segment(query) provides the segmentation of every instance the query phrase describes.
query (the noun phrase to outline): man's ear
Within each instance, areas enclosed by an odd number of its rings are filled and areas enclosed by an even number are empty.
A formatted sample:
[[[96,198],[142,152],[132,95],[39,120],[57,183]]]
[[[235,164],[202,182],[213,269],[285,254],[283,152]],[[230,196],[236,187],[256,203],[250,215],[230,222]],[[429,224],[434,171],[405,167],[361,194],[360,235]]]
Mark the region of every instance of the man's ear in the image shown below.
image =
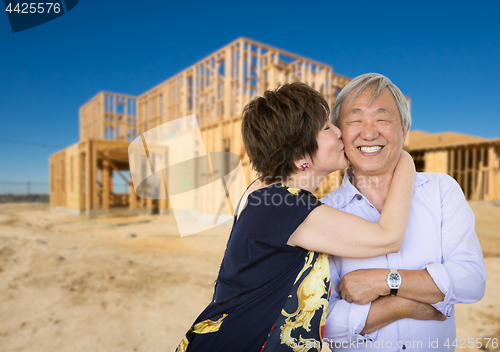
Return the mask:
[[[405,130],[403,127],[403,133],[402,137],[403,145],[405,145],[405,143],[410,127],[409,125]]]

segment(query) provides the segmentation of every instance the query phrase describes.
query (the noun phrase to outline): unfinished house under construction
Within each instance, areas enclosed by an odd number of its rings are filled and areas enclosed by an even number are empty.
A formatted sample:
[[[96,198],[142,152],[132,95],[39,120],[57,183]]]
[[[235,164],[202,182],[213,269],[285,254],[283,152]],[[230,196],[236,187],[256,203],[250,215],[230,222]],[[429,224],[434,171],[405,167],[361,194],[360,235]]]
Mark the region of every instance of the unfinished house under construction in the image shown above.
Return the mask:
[[[136,212],[165,212],[172,208],[168,199],[144,199],[136,196],[130,175],[127,148],[133,139],[164,123],[190,115],[195,114],[207,152],[233,152],[241,158],[247,184],[254,178],[243,145],[241,135],[241,112],[248,102],[268,89],[273,89],[284,83],[303,81],[324,95],[331,107],[339,91],[348,83],[350,79],[333,72],[332,67],[249,39],[240,38],[137,97],[124,94],[101,92],[80,108],[80,141],[50,156],[50,206],[65,208],[77,214],[85,214],[90,217],[103,213],[126,210]],[[415,158],[419,171],[446,172],[456,178],[462,187],[468,199],[487,200],[499,200],[499,141],[472,137],[449,140],[446,134],[439,136],[417,132],[410,133],[406,147]],[[338,186],[342,171],[338,171],[323,182],[318,193],[326,194]],[[120,178],[127,188],[114,189],[115,178]]]
[[[50,201],[52,206],[64,208],[91,216],[125,208],[137,211],[164,211],[170,209],[168,199],[143,199],[136,196],[128,170],[127,147],[134,138],[164,123],[193,114],[197,117],[198,123],[207,152],[233,152],[241,158],[247,182],[251,180],[251,171],[241,138],[241,113],[245,105],[252,99],[267,90],[288,82],[303,81],[324,95],[329,104],[333,104],[337,94],[350,80],[333,72],[332,67],[246,38],[239,38],[190,67],[137,97],[109,92],[101,92],[80,108],[80,142],[50,156]],[[119,192],[113,188],[113,180],[118,176],[130,186],[128,192]]]

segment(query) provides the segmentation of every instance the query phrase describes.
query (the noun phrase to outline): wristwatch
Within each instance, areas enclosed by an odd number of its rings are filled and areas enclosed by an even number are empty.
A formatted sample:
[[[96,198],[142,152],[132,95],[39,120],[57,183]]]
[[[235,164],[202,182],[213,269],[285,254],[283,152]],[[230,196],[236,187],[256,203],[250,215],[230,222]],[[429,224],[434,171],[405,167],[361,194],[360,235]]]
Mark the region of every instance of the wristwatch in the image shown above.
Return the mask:
[[[390,269],[390,272],[386,280],[387,283],[390,289],[390,295],[392,296],[396,296],[399,288],[401,287],[402,281],[401,275],[398,273],[397,269]]]

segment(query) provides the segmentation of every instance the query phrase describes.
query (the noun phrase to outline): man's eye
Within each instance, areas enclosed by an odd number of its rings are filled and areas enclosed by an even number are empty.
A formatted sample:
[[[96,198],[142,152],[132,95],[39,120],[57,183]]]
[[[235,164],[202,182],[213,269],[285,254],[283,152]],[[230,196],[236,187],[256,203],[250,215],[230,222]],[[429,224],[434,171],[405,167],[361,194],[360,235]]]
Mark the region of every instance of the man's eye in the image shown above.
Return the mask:
[[[325,129],[325,130],[329,130],[330,128],[328,125]]]

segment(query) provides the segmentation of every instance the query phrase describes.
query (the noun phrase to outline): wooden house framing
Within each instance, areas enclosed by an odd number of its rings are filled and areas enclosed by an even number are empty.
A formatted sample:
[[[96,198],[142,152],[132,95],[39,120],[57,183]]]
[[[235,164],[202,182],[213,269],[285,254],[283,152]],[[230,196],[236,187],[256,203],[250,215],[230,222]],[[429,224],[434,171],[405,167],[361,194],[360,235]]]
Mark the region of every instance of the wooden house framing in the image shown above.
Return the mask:
[[[432,134],[420,131],[412,131],[410,135],[408,149],[416,163],[417,171],[446,173],[453,177],[460,185],[466,198],[473,201],[495,201],[500,200],[500,176],[499,172],[500,162],[500,139],[489,139],[450,132]]]
[[[69,147],[50,156],[50,202],[52,206],[64,208],[90,217],[103,213],[123,210],[168,212],[170,205],[167,199],[151,200],[137,197],[130,177],[127,150],[129,143],[136,137],[164,123],[193,114],[197,117],[203,140],[207,152],[233,152],[241,158],[247,184],[253,177],[241,138],[241,112],[248,102],[268,89],[273,89],[282,84],[295,81],[303,81],[324,95],[331,107],[339,91],[348,83],[350,79],[333,72],[331,66],[245,38],[240,38],[137,97],[129,95],[107,92],[100,92],[80,108],[80,141]],[[433,171],[446,172],[458,179],[468,199],[487,200],[500,200],[498,171],[499,163],[498,141],[485,140],[461,144],[406,144],[422,171]],[[343,172],[339,171],[329,176],[321,185],[318,194],[325,194],[338,187]],[[129,192],[119,192],[113,189],[113,177],[120,177],[128,186]],[[217,212],[216,208],[203,210]]]
[[[76,213],[84,213],[89,216],[125,208],[129,209],[164,212],[169,210],[168,199],[153,200],[136,198],[130,176],[125,173],[128,169],[127,146],[137,136],[161,124],[192,114],[196,115],[207,152],[215,151],[236,153],[241,158],[247,182],[251,179],[251,171],[241,138],[241,111],[250,100],[267,90],[288,82],[303,81],[324,95],[328,103],[332,105],[337,94],[350,80],[345,77],[334,73],[332,67],[246,38],[240,38],[137,97],[102,91],[80,108],[80,142],[50,156],[50,197],[52,206],[69,209]],[[130,186],[129,194],[113,191],[113,174],[118,175]]]

